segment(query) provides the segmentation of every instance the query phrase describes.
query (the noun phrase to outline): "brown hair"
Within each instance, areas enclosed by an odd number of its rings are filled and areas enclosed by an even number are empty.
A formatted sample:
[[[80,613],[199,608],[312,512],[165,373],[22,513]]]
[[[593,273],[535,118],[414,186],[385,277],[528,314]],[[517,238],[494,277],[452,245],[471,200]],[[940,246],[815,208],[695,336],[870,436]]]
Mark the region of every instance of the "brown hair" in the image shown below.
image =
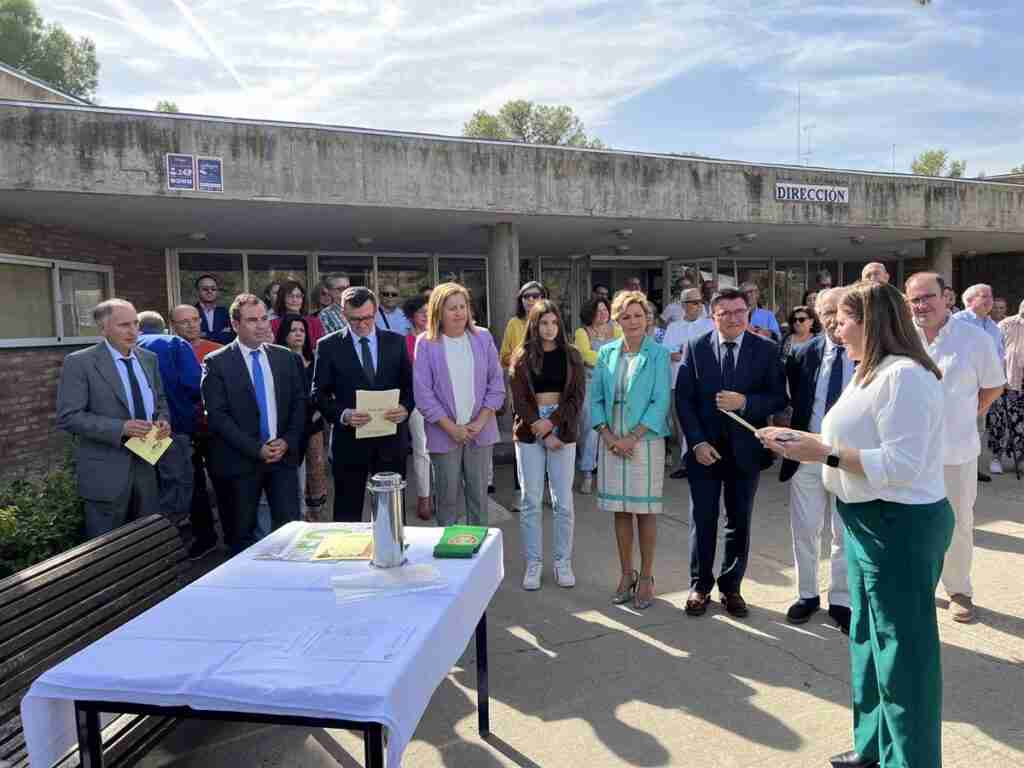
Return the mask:
[[[612,301],[611,310],[612,319],[617,322],[628,307],[633,304],[639,304],[647,315],[648,301],[646,295],[641,291],[630,291],[622,290],[617,293]]]
[[[440,339],[442,332],[442,322],[444,306],[447,300],[454,296],[460,295],[464,297],[467,305],[468,319],[466,330],[471,333],[476,333],[476,328],[473,318],[473,310],[470,292],[467,288],[458,283],[452,282],[447,282],[439,285],[433,289],[428,304],[428,316],[426,334],[426,338],[432,341]]]
[[[912,320],[911,314],[903,295],[892,285],[861,281],[844,290],[839,302],[864,328],[864,353],[854,376],[854,381],[863,385],[870,384],[884,359],[891,355],[908,357],[935,375],[941,381],[942,373],[925,349]]]
[[[533,374],[540,375],[542,370],[544,352],[539,328],[542,317],[548,314],[554,314],[558,322],[559,332],[555,339],[556,349],[560,349],[566,357],[567,371],[571,364],[568,349],[569,344],[566,337],[564,324],[557,305],[549,299],[541,299],[535,302],[527,317],[527,324],[523,343],[514,353],[511,361],[510,372],[525,358]]]
[[[285,301],[288,294],[297,288],[302,294],[302,303],[300,307],[299,314],[304,315],[307,313],[307,294],[305,288],[300,282],[291,279],[282,282],[277,295],[274,310],[278,317],[282,317],[290,312],[287,308]]]
[[[242,306],[261,305],[266,306],[261,298],[253,294],[247,293],[243,293],[236,296],[229,308],[229,315],[232,320],[237,321],[241,321],[241,310]]]

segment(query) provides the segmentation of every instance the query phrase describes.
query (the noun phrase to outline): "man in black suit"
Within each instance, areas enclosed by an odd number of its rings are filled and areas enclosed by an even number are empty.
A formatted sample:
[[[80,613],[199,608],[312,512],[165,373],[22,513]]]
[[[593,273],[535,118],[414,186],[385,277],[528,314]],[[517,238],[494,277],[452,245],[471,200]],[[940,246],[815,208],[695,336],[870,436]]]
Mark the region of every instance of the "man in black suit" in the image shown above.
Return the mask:
[[[305,425],[308,398],[302,360],[286,348],[266,343],[270,336],[270,323],[265,305],[253,294],[240,294],[231,305],[230,314],[237,341],[205,355],[202,388],[210,435],[209,472],[216,478],[221,519],[226,541],[233,554],[251,543],[261,493],[266,493],[274,528],[299,518],[298,466],[301,462],[300,445]]]
[[[378,304],[375,294],[365,287],[350,287],[341,295],[348,327],[321,338],[317,348],[312,398],[327,423],[333,423],[334,521],[354,522],[361,521],[367,478],[374,473],[385,471],[404,473],[408,446],[406,420],[414,406],[412,390],[412,369],[403,335],[375,327]],[[385,418],[399,425],[396,435],[359,439],[357,430],[369,422],[370,415],[356,410],[356,390],[386,390],[399,389],[399,406],[385,414]]]
[[[211,274],[204,274],[196,279],[195,285],[198,296],[198,300],[195,306],[200,315],[200,334],[202,338],[221,344],[228,344],[233,340],[235,335],[232,331],[232,325],[228,309],[217,304],[220,288],[216,277]]]
[[[762,464],[763,447],[753,433],[720,411],[732,411],[756,427],[765,427],[768,417],[786,405],[785,381],[776,343],[747,332],[749,304],[743,292],[725,288],[711,299],[711,315],[717,329],[690,341],[688,351],[679,370],[675,394],[677,413],[690,450],[686,457],[692,502],[690,540],[691,590],[685,605],[688,615],[703,615],[716,580],[713,571],[721,496],[724,492],[727,523],[724,558],[717,582],[722,603],[732,616],[745,616],[748,610],[740,592],[749,554],[751,513]]]
[[[829,614],[844,632],[849,632],[850,614],[843,524],[837,512],[835,499],[824,487],[820,466],[783,459],[779,480],[790,481],[790,504],[794,557],[798,586],[798,599],[787,611],[787,621],[794,624],[804,624],[820,607],[819,584],[819,555],[825,516],[831,515],[831,533]],[[855,368],[836,333],[839,289],[827,289],[817,294],[816,311],[826,331],[805,344],[795,346],[785,360],[785,371],[793,409],[790,426],[798,430],[820,433],[822,419],[852,379]]]

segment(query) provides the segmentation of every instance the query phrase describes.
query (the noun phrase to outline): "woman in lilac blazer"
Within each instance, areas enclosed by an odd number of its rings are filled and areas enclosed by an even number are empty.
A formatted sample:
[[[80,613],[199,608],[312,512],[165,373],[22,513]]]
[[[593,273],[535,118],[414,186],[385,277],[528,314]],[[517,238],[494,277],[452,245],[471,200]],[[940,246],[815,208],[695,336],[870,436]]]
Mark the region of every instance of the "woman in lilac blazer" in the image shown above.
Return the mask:
[[[450,282],[436,286],[429,300],[427,330],[417,338],[413,377],[415,403],[424,418],[427,446],[433,471],[436,498],[435,513],[438,525],[447,526],[455,523],[458,498],[464,490],[468,524],[487,525],[487,479],[493,448],[499,437],[495,414],[505,401],[504,379],[494,342],[489,332],[473,324],[470,295],[466,287]]]

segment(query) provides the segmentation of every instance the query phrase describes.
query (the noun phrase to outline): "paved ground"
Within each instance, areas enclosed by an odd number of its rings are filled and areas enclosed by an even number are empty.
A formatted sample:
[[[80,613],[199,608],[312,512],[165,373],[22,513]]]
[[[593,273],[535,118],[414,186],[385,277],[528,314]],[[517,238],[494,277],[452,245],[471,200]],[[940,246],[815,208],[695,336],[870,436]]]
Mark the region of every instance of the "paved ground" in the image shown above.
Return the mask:
[[[605,766],[824,766],[828,755],[850,746],[848,650],[845,637],[824,617],[798,628],[785,624],[784,613],[795,595],[786,490],[773,470],[764,474],[756,508],[751,565],[743,590],[752,610],[747,621],[733,620],[716,607],[699,620],[682,613],[688,580],[686,482],[666,480],[670,510],[659,520],[657,603],[644,613],[609,605],[618,570],[610,517],[596,510],[592,497],[577,496],[575,567],[579,585],[570,591],[555,587],[548,563],[542,592],[522,592],[517,519],[503,516],[507,577],[490,607],[492,738],[483,741],[476,733],[474,659],[471,649],[438,689],[405,756],[404,765],[417,767]],[[977,516],[975,578],[980,621],[967,627],[952,623],[939,599],[945,679],[944,766],[1001,767],[1024,764],[1024,717],[1018,708],[1024,688],[1024,483],[1005,475],[982,487]],[[145,767],[356,766],[362,762],[361,742],[349,732],[187,723],[144,762]],[[511,467],[498,467],[498,487],[511,488]],[[498,490],[497,500],[512,507],[514,492]]]

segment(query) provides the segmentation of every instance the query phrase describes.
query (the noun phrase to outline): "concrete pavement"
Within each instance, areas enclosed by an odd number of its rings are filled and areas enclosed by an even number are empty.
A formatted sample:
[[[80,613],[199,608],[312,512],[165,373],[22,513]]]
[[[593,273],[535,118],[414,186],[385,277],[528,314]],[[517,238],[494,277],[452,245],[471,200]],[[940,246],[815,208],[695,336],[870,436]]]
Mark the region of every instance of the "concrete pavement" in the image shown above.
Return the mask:
[[[482,741],[476,732],[474,655],[471,647],[437,691],[402,762],[415,768],[525,766],[702,766],[740,767],[825,766],[829,755],[850,747],[849,677],[847,641],[823,611],[801,628],[785,624],[785,611],[795,596],[788,514],[788,488],[777,481],[777,467],[763,474],[755,516],[751,563],[743,592],[752,610],[747,620],[734,620],[715,605],[704,618],[689,618],[681,612],[688,586],[686,482],[666,479],[667,511],[659,520],[657,602],[643,614],[608,602],[619,572],[610,516],[596,510],[593,497],[576,496],[575,589],[555,587],[548,559],[541,592],[523,592],[518,527],[515,517],[499,523],[505,535],[506,579],[490,607],[491,737]],[[1001,767],[1024,764],[1024,718],[1017,704],[1024,689],[1024,484],[1005,474],[982,486],[978,504],[974,578],[980,619],[970,626],[954,624],[939,599],[945,682],[944,766]],[[181,726],[142,765],[217,768],[221,766],[311,767],[362,764],[361,739],[348,732],[191,723]],[[510,467],[497,467],[498,502],[514,506]],[[822,585],[827,588],[827,564],[822,563]],[[550,512],[544,531],[550,543]]]

